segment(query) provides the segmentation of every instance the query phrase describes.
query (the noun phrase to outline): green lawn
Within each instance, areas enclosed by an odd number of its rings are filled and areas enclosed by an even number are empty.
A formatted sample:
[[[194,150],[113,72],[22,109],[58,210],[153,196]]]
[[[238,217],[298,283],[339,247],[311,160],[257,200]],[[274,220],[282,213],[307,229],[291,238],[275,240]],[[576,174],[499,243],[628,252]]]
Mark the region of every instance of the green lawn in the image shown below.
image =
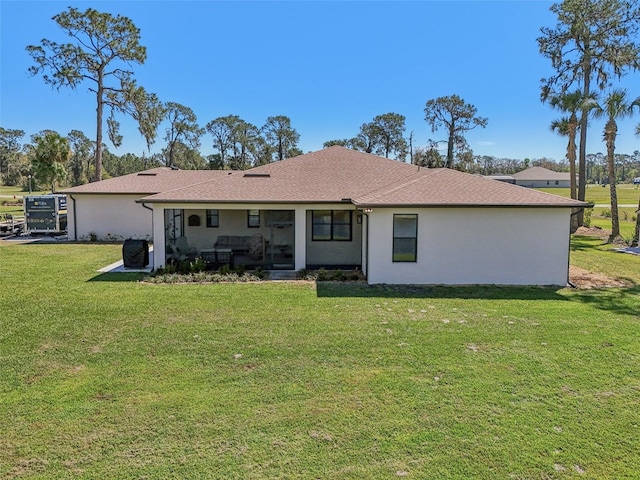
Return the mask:
[[[635,211],[637,210],[640,197],[640,187],[628,184],[618,185],[616,190],[619,205],[632,205],[632,207],[619,207],[619,213],[620,229],[622,237],[628,240],[633,237],[635,226]],[[597,205],[607,205],[607,207],[594,207],[591,219],[591,226],[598,226],[611,232],[611,221],[610,216],[605,216],[605,212],[610,212],[610,191],[608,187],[603,187],[599,185],[588,185],[586,191],[586,200]],[[545,188],[539,190],[568,198],[570,197],[570,192],[568,188]]]
[[[0,459],[0,478],[59,479],[75,478],[356,479],[409,478],[632,479],[640,469],[640,257],[615,253],[596,239],[576,237],[571,254],[578,265],[597,264],[606,274],[627,276],[634,285],[626,289],[594,290],[524,288],[374,288],[328,284],[265,282],[261,284],[153,285],[140,283],[136,274],[97,275],[96,269],[121,257],[119,245],[13,245],[0,241]]]
[[[617,199],[619,204],[626,204],[637,205],[640,197],[640,186],[629,184],[621,184],[616,186]],[[608,186],[594,185],[587,185],[586,192],[586,201],[596,204],[610,204],[610,190]],[[540,188],[538,190],[554,194],[568,198],[570,197],[570,192],[569,188]]]

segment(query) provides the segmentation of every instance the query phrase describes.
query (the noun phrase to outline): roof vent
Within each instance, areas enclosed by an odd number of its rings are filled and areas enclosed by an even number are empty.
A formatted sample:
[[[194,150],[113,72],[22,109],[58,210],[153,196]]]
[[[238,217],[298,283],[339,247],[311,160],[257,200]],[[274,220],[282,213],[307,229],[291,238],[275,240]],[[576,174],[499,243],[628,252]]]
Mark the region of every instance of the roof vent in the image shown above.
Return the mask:
[[[156,173],[148,172],[141,172],[136,175],[138,176],[154,176],[158,175]]]
[[[263,178],[269,178],[270,176],[270,174],[269,173],[259,172],[248,172],[243,174],[244,177]]]

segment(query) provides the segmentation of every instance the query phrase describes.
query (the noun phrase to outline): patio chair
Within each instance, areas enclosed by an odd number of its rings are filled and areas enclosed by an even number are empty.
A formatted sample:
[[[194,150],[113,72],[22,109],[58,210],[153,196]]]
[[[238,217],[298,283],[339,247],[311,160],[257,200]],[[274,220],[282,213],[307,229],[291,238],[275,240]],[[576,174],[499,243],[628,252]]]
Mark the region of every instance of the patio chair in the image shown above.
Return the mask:
[[[191,261],[196,259],[197,253],[196,249],[190,246],[186,237],[182,236],[177,238],[176,238],[174,242],[167,247],[167,259],[176,262],[187,261]]]

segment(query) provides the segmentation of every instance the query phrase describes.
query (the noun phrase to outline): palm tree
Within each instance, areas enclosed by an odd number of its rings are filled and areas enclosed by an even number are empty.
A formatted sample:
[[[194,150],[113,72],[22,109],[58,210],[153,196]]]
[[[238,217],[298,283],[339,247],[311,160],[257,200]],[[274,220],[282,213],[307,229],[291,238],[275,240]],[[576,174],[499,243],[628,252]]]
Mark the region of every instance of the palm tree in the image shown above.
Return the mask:
[[[570,167],[570,187],[572,199],[577,199],[576,176],[576,135],[579,128],[579,120],[577,114],[585,110],[586,106],[588,110],[588,103],[593,100],[593,96],[585,97],[580,90],[562,95],[551,97],[550,102],[552,107],[570,115],[561,119],[565,124],[564,131],[559,130],[554,121],[551,126],[552,130],[557,131],[560,135],[568,137],[567,153],[567,157]]]
[[[631,116],[633,112],[633,107],[640,106],[640,97],[632,102],[628,102],[626,89],[615,89],[604,100],[603,104],[596,107],[595,116],[599,118],[606,117],[607,121],[604,128],[603,137],[607,147],[607,160],[609,183],[610,187],[611,207],[612,231],[609,241],[613,241],[615,238],[620,236],[619,220],[616,187],[615,164],[614,156],[615,152],[615,141],[618,129],[616,120]]]
[[[550,126],[551,130],[564,137],[568,137],[567,152],[567,159],[569,160],[570,170],[570,192],[572,200],[577,198],[575,165],[576,155],[576,145],[575,141],[576,135],[576,130],[578,127],[577,121],[574,123],[571,118],[565,116],[553,121]],[[575,233],[579,226],[577,216],[575,215],[576,211],[572,211],[571,220],[571,233]]]
[[[638,205],[638,209],[636,212],[636,223],[634,232],[634,236],[632,240],[631,247],[637,247],[640,241],[640,199],[639,197]],[[638,124],[635,131],[636,135],[640,137],[640,124]]]

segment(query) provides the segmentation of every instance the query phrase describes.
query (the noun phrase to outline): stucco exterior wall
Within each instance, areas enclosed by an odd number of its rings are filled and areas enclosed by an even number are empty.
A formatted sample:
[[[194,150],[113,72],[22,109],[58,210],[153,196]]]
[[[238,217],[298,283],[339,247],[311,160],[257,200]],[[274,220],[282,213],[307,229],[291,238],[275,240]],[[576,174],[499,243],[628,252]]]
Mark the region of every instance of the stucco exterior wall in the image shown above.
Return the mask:
[[[135,202],[141,195],[72,194],[67,196],[68,210],[68,235],[69,239],[88,240],[93,232],[99,240],[123,240],[130,238],[151,240],[152,236],[152,212]]]
[[[312,209],[306,211],[306,261],[307,265],[318,266],[325,266],[329,267],[343,265],[349,266],[354,265],[360,266],[362,261],[362,224],[357,223],[358,216],[356,211],[352,211],[352,236],[351,241],[314,241],[312,234]],[[342,206],[332,210],[350,210]],[[316,210],[326,210],[329,208],[321,207]]]
[[[569,243],[569,210],[561,208],[470,208],[392,209],[378,208],[369,214],[368,283],[413,284],[485,284],[508,285],[566,285],[568,269]],[[416,262],[392,262],[393,234],[393,213],[409,213],[418,214],[418,245]]]

